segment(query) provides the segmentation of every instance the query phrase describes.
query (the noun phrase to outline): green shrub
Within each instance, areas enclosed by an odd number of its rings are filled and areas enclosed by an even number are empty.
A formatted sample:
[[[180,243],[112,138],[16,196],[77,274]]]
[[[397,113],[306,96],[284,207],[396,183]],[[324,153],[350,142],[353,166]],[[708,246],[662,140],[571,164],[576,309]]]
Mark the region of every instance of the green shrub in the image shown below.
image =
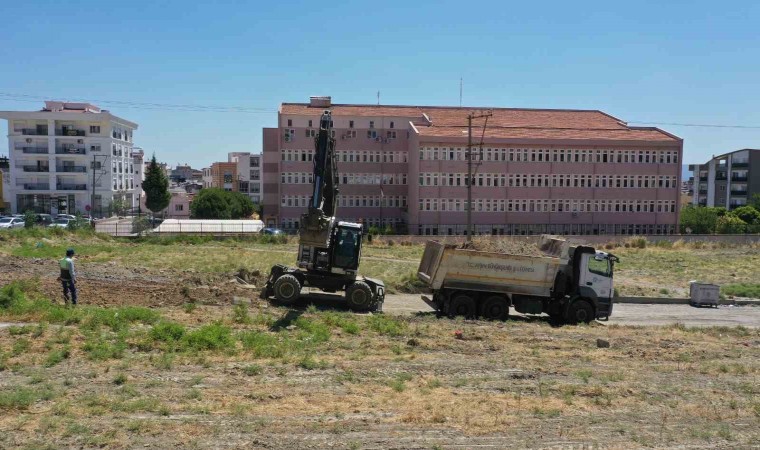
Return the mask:
[[[243,372],[248,376],[253,376],[261,374],[262,370],[261,366],[254,364],[253,365],[249,365],[243,368]]]
[[[181,340],[185,334],[186,331],[183,325],[173,322],[167,321],[161,321],[154,325],[149,334],[154,341],[163,342],[176,342]]]
[[[406,323],[400,319],[392,316],[384,315],[373,315],[368,318],[368,321],[370,328],[380,334],[392,336],[399,336],[403,334],[406,329]]]
[[[235,305],[233,309],[233,322],[240,324],[251,324],[251,319],[248,313],[248,306],[242,303],[238,303],[240,304]]]
[[[0,308],[9,308],[14,305],[18,304],[24,301],[26,298],[22,290],[21,283],[17,282],[11,282],[5,286],[0,289]]]
[[[45,367],[51,367],[57,365],[65,359],[69,358],[70,354],[70,350],[68,346],[61,349],[52,351],[48,356],[44,364]]]
[[[247,331],[238,334],[238,338],[245,350],[252,352],[255,357],[260,358],[281,358],[286,352],[286,344],[275,335],[257,331]]]
[[[721,217],[717,219],[716,228],[716,232],[720,234],[738,234],[745,233],[747,229],[747,224],[743,220],[738,217],[729,214]]]
[[[754,283],[738,283],[734,284],[722,285],[720,289],[722,294],[740,297],[756,298],[760,298],[760,284]]]
[[[88,355],[89,360],[104,361],[110,359],[119,359],[123,357],[123,354],[127,347],[124,333],[121,333],[115,337],[110,339],[101,335],[90,335],[86,340],[82,348]]]
[[[330,329],[323,323],[303,317],[298,317],[293,323],[297,329],[303,332],[298,334],[298,338],[302,339],[306,339],[311,343],[320,343],[329,340],[330,336]]]
[[[25,410],[38,401],[43,400],[51,400],[54,396],[54,392],[50,386],[45,385],[37,388],[22,388],[16,387],[0,391],[0,410]]]
[[[230,328],[218,323],[206,325],[185,334],[183,340],[191,349],[198,350],[216,350],[232,348],[234,346],[234,342]]]

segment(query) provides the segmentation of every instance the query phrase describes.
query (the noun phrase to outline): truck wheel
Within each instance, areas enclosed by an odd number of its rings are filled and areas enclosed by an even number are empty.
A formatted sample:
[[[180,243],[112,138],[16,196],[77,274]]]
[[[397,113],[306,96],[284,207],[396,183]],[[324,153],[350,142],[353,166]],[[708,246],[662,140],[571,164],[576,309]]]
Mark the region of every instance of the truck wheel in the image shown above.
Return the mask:
[[[367,311],[375,308],[372,291],[368,284],[362,281],[356,281],[346,289],[346,300],[350,308],[355,311]]]
[[[465,294],[459,294],[452,299],[449,305],[447,313],[449,317],[462,316],[466,318],[473,318],[476,316],[477,312],[475,300],[471,297]]]
[[[594,311],[592,305],[586,300],[580,299],[572,302],[567,311],[565,319],[568,324],[590,323],[594,318]]]
[[[482,303],[480,310],[480,313],[483,318],[490,320],[506,320],[509,313],[509,306],[506,298],[498,295],[494,295],[486,298]]]
[[[287,274],[279,277],[274,284],[274,294],[276,299],[280,304],[287,305],[293,304],[300,297],[301,284],[297,278],[293,275]]]

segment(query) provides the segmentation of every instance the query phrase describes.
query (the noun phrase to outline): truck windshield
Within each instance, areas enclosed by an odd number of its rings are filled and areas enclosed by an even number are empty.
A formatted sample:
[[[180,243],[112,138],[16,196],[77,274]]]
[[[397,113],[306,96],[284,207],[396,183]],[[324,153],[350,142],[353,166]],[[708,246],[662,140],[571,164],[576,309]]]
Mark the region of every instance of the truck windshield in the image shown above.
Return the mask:
[[[594,258],[589,258],[588,266],[588,270],[592,273],[603,276],[607,277],[611,277],[611,269],[609,260],[607,259],[598,260]]]

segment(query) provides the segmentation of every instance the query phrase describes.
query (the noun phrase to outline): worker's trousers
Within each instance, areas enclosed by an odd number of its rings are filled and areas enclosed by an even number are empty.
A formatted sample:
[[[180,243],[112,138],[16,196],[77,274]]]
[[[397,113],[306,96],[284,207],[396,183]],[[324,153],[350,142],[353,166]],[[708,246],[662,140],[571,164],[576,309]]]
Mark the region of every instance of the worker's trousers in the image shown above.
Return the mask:
[[[72,303],[74,305],[78,304],[77,303],[77,291],[74,280],[62,280],[63,293],[66,304],[68,304],[70,299]]]

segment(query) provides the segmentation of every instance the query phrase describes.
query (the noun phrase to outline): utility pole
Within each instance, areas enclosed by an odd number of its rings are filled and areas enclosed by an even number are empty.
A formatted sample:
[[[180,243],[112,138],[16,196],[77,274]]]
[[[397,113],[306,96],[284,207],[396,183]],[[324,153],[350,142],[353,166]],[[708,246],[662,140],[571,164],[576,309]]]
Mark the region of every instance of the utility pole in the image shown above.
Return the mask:
[[[467,190],[467,242],[471,242],[473,233],[472,224],[472,183],[473,185],[472,162],[472,120],[479,118],[486,118],[483,128],[483,133],[481,137],[481,141],[479,145],[482,147],[483,143],[483,138],[487,123],[488,117],[492,116],[491,112],[476,115],[473,113],[468,114],[468,134],[467,155],[468,167]]]
[[[96,159],[97,155],[93,154],[92,168],[92,189],[89,215],[92,220],[94,218],[95,198],[95,187],[96,181],[95,177],[96,173]]]

